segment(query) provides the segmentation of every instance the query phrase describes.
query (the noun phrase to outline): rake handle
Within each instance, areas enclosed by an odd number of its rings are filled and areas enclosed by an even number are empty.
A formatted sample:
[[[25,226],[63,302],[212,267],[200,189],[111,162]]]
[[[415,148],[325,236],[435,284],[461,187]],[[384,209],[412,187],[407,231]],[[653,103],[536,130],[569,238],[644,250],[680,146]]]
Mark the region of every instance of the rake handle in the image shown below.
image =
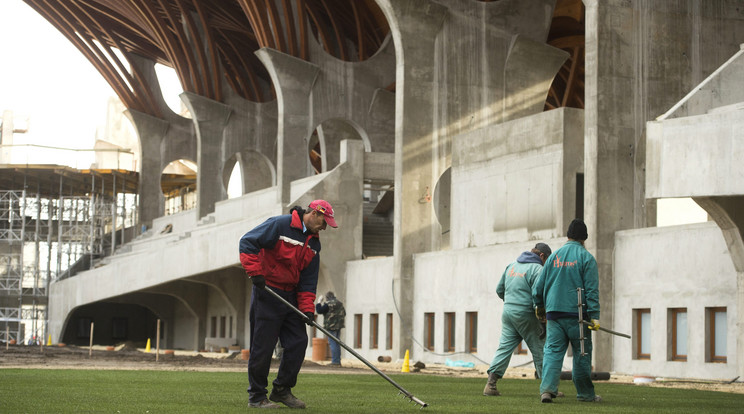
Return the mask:
[[[350,347],[329,332],[311,319],[311,324],[316,328],[323,332],[327,336],[334,340],[345,349],[370,368],[385,379],[399,390],[405,397],[419,405],[423,408],[429,405],[417,398],[369,362]],[[266,286],[263,290],[269,293],[274,297],[282,302],[300,316],[303,320],[307,318],[304,313],[285,299],[271,289],[270,287]]]

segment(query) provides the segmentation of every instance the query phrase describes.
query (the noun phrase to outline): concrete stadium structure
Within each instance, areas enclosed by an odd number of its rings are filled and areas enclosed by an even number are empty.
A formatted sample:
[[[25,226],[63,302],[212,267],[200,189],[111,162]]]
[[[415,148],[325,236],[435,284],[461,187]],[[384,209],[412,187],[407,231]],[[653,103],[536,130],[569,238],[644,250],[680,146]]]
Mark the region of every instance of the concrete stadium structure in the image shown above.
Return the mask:
[[[744,2],[587,0],[579,4],[585,35],[583,107],[544,110],[553,79],[570,54],[546,43],[557,6],[555,1],[374,0],[389,26],[389,35],[370,59],[351,63],[327,54],[311,36],[306,60],[266,46],[255,53],[269,75],[277,99],[255,103],[227,91],[221,101],[188,91],[181,96],[193,119],[173,115],[162,102],[151,58],[131,57],[130,62],[148,86],[163,114],[160,118],[129,107],[127,112],[141,140],[140,219],[150,229],[93,268],[49,286],[49,329],[54,341],[75,342],[81,326],[96,321],[96,342],[110,343],[123,322],[132,337],[153,337],[155,319],[163,321],[162,347],[200,349],[248,344],[249,283],[238,261],[237,242],[242,234],[266,218],[320,197],[332,202],[340,228],[323,232],[319,294],[331,289],[346,303],[347,319],[342,339],[371,360],[382,354],[397,359],[410,349],[412,359],[438,364],[448,359],[489,362],[498,345],[502,304],[494,292],[503,268],[539,240],[559,248],[571,218],[583,216],[589,227],[588,249],[598,260],[603,325],[634,335],[632,340],[595,333],[595,370],[643,375],[727,379],[744,375],[744,166],[736,162],[744,153],[744,56]],[[163,217],[160,172],[170,161],[183,157],[198,162],[198,206],[193,210]],[[392,256],[363,257],[365,203],[377,202],[392,195]],[[692,197],[713,219],[707,223],[655,228],[656,198]],[[225,182],[236,161],[243,172],[244,196],[227,200]],[[323,169],[315,175],[308,154],[313,134],[317,133]],[[526,363],[531,356],[515,355],[511,364]]]

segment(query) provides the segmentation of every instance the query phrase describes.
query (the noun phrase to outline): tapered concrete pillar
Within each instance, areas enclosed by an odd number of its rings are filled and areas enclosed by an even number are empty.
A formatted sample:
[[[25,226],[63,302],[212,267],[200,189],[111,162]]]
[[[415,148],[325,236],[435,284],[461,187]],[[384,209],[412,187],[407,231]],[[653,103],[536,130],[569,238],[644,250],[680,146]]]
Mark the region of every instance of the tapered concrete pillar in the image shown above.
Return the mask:
[[[727,55],[717,62],[711,58],[722,50],[718,26],[727,24],[720,18],[726,8],[703,8],[703,1],[681,2],[670,0],[647,2],[629,2],[621,0],[583,0],[586,8],[585,95],[585,219],[589,232],[587,247],[597,258],[599,275],[601,318],[609,327],[616,319],[633,317],[628,314],[616,315],[613,305],[615,283],[624,283],[615,279],[613,273],[613,257],[616,231],[655,226],[655,202],[646,200],[646,123],[669,110],[700,81],[727,59]],[[607,335],[596,335],[595,366],[597,370],[611,371],[614,337]],[[716,46],[706,49],[705,40]]]
[[[310,172],[310,166],[307,140],[314,128],[310,123],[311,116],[310,93],[319,71],[316,65],[293,57],[272,49],[264,48],[257,51],[256,54],[266,67],[272,79],[277,96],[278,112],[277,145],[277,185],[280,189],[278,201],[285,205],[291,202],[290,197],[291,181],[307,176]]]
[[[141,224],[151,227],[153,219],[162,216],[164,212],[164,200],[160,180],[163,169],[172,161],[183,159],[196,160],[196,140],[194,131],[190,120],[176,114],[168,107],[163,98],[156,72],[154,68],[155,62],[137,55],[132,55],[129,60],[140,76],[140,81],[148,87],[155,103],[163,115],[162,119],[130,109],[126,110],[125,114],[135,127],[140,143],[141,158],[139,193],[139,218]]]
[[[164,197],[161,186],[160,179],[163,168],[162,163],[163,155],[161,151],[162,144],[167,132],[169,125],[167,121],[136,111],[129,109],[124,112],[134,126],[140,141],[141,152],[140,156],[141,164],[139,174],[139,197],[138,212],[140,224],[151,228],[154,219],[163,215],[164,209]]]
[[[233,110],[223,136],[223,158],[227,160],[233,159],[238,162],[242,170],[243,189],[246,193],[274,186],[276,182],[276,132],[277,128],[276,101],[261,103],[251,102],[239,96],[231,89],[226,89],[224,93],[225,97],[225,103]],[[226,164],[223,168],[223,181],[227,187],[233,164]]]
[[[432,179],[433,175],[432,154],[428,149],[434,144],[434,116],[433,103],[435,99],[435,41],[447,14],[446,8],[426,0],[401,2],[378,1],[389,22],[395,43],[397,68],[396,83],[395,165],[394,232],[394,288],[401,320],[396,324],[399,334],[393,350],[402,356],[413,344],[410,334],[413,330],[414,275],[413,254],[429,251],[436,238],[433,223],[433,210],[426,197],[433,193]]]
[[[227,193],[222,177],[225,160],[222,150],[223,144],[223,133],[232,111],[230,107],[216,101],[185,91],[180,97],[192,115],[197,139],[197,191],[198,195],[197,206],[197,214],[200,219],[214,211],[215,203],[227,198]]]

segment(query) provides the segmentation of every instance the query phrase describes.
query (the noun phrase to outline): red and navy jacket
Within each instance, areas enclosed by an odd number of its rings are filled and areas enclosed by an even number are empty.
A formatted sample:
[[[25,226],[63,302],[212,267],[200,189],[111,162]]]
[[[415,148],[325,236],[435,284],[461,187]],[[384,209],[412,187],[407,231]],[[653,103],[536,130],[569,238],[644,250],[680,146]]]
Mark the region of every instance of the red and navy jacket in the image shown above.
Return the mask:
[[[321,248],[318,234],[303,231],[302,216],[304,212],[301,208],[293,208],[290,214],[272,217],[242,236],[239,246],[241,264],[249,276],[263,275],[267,285],[286,291],[296,290],[299,309],[303,312],[314,312],[319,266],[319,255]]]

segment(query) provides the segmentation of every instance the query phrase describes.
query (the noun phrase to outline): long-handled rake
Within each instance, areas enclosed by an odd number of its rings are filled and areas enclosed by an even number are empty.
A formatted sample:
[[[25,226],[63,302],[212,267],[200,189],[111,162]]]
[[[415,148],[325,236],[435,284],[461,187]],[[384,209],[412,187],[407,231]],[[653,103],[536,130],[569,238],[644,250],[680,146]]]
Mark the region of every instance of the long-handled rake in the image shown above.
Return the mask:
[[[578,319],[580,335],[579,339],[580,341],[580,355],[586,355],[584,347],[584,331],[581,325],[593,326],[594,324],[583,319],[583,310],[582,293],[583,289],[580,287],[577,288],[578,302]],[[599,330],[609,333],[613,335],[619,336],[631,339],[630,335],[622,333],[609,329],[602,327],[598,327]]]
[[[388,376],[382,372],[350,347],[341,341],[314,321],[311,321],[312,325],[334,340],[345,349],[394,386],[399,390],[399,395],[401,394],[410,401],[419,405],[423,408],[428,406],[428,404],[422,401],[406,390]],[[267,286],[264,290],[283,303],[299,315],[302,319],[306,319],[306,315],[278,294],[268,287]]]

